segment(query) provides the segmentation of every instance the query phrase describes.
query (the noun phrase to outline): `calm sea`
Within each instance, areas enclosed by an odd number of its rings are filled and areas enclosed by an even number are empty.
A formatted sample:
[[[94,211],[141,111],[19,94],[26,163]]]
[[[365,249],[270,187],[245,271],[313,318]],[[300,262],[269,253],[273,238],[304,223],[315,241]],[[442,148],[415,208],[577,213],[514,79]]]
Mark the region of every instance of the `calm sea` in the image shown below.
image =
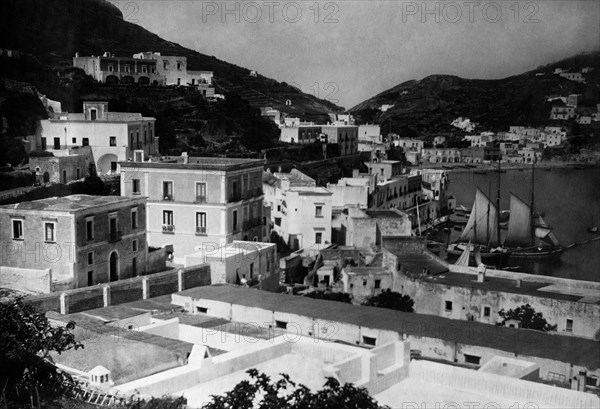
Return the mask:
[[[550,171],[535,169],[535,211],[543,212],[545,221],[554,228],[554,234],[563,245],[584,241],[599,236],[586,231],[590,226],[600,226],[600,169],[577,170],[573,169],[554,169]],[[533,263],[521,266],[523,270],[530,273],[593,281],[600,281],[600,240],[567,250],[562,256],[560,262],[544,263]],[[494,203],[497,195],[498,173],[492,172],[483,175],[466,172],[466,173],[450,173],[449,193],[457,198],[457,205],[472,206],[477,186],[487,195],[491,188],[491,197]],[[530,199],[532,170],[508,170],[500,175],[501,195],[501,210],[509,210],[509,192],[513,193],[529,203]]]

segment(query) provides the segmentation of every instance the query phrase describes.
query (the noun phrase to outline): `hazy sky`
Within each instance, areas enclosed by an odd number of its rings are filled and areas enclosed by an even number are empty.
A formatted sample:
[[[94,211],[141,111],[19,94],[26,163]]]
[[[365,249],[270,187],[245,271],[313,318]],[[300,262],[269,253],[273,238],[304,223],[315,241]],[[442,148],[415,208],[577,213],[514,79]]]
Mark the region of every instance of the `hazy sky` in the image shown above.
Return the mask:
[[[582,52],[600,48],[600,1],[505,1],[380,1],[376,0],[308,1],[231,1],[136,0],[115,2],[127,20],[137,23],[166,39],[198,51],[253,70],[272,78],[294,84],[304,91],[332,101],[348,108],[399,83],[433,74],[450,74],[470,78],[500,78],[516,74]]]

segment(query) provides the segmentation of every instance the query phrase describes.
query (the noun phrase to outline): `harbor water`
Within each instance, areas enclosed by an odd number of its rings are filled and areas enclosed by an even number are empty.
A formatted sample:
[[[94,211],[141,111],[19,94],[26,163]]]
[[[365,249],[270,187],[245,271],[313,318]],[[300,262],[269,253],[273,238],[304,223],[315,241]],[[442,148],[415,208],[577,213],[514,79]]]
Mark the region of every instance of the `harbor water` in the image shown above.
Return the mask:
[[[555,235],[563,246],[586,241],[600,236],[586,231],[593,226],[600,226],[600,169],[572,169],[564,168],[548,170],[536,168],[534,173],[535,177],[535,211],[543,213],[546,223],[552,227]],[[448,194],[455,197],[457,206],[462,205],[471,209],[477,186],[496,203],[498,179],[500,179],[501,193],[500,210],[508,210],[510,193],[514,193],[527,203],[531,201],[532,170],[507,170],[504,174],[490,171],[485,174],[476,174],[472,172],[450,172]],[[568,249],[562,255],[560,261],[520,263],[519,270],[524,272],[590,281],[600,281],[600,239]]]

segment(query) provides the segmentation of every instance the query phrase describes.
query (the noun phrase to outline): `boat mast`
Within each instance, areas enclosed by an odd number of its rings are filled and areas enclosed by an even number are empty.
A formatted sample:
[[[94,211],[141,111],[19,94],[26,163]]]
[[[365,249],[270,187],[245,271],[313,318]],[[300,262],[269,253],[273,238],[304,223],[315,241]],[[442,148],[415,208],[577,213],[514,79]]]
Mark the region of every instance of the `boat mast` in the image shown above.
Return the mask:
[[[531,225],[530,228],[531,242],[531,246],[533,247],[535,243],[534,236],[535,236],[534,225],[534,189],[535,167],[535,162],[536,160],[535,155],[532,162],[532,167],[531,188],[531,192],[530,215],[530,221]]]
[[[490,208],[491,202],[492,201],[488,200],[487,213],[487,224],[486,229],[487,227],[486,234],[486,242],[489,248],[490,240]],[[489,182],[488,191],[488,197],[491,197],[491,181],[487,181]]]
[[[500,161],[500,157],[498,160],[498,178],[497,182],[498,186],[497,191],[497,195],[496,202],[498,215],[496,229],[497,227],[497,245],[501,247],[500,228],[500,206],[501,184],[501,176]]]

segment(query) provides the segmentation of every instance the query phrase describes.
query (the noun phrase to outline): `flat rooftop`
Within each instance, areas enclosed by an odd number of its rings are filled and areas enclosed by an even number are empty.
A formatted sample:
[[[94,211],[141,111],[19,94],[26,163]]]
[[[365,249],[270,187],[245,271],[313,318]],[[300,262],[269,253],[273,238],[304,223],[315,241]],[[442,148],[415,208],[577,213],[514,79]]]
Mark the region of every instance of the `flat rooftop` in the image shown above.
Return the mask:
[[[7,205],[0,206],[0,209],[11,210],[40,211],[46,211],[69,212],[73,213],[78,211],[120,203],[137,202],[139,198],[126,197],[120,196],[96,196],[79,194],[60,197],[54,197],[31,201]]]
[[[469,321],[456,320],[430,315],[403,312],[380,308],[355,305],[345,303],[315,299],[299,296],[273,293],[224,285],[216,285],[189,289],[177,294],[199,300],[203,299],[299,315],[335,322],[346,323],[369,328],[387,330],[418,337],[433,337],[444,341],[491,348],[523,356],[531,356],[556,360],[586,367],[592,370],[600,368],[600,347],[597,341],[576,337],[553,334],[524,329],[512,328]]]
[[[235,170],[258,167],[262,168],[265,162],[263,159],[226,158],[216,157],[188,157],[188,163],[184,163],[184,157],[179,156],[175,157],[167,157],[160,161],[150,162],[119,162],[120,168],[146,168],[150,169],[154,168],[161,169],[184,169],[215,170],[224,171]]]
[[[333,194],[325,188],[323,187],[296,186],[289,188],[289,192],[294,192],[299,194],[300,195],[319,195],[328,196]]]
[[[482,290],[503,292],[528,295],[566,301],[581,302],[600,305],[600,298],[596,297],[591,297],[585,294],[587,293],[559,292],[555,290],[556,286],[550,286],[548,282],[543,281],[542,275],[539,282],[521,280],[520,288],[516,284],[516,279],[501,278],[486,276],[485,281],[481,283],[477,281],[477,276],[473,274],[468,274],[453,272],[448,272],[437,275],[420,277],[420,280],[442,285],[482,289]]]

